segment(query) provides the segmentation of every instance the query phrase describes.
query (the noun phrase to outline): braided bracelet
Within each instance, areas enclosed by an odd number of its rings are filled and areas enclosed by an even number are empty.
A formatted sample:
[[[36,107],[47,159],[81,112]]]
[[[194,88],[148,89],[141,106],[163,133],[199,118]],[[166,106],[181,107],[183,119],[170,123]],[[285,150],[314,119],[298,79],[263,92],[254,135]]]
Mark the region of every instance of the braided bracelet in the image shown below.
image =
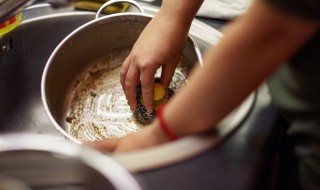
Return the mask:
[[[165,107],[165,104],[164,104],[160,106],[157,111],[157,117],[158,117],[160,122],[160,126],[162,130],[170,140],[175,140],[179,138],[168,128],[168,126],[165,121],[163,117],[163,111]]]

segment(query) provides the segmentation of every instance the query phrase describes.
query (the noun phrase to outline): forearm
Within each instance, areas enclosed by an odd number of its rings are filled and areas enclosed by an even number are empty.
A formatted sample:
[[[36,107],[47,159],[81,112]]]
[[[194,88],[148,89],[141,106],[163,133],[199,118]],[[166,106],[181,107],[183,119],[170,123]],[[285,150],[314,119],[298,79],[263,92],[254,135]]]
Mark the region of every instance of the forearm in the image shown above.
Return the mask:
[[[264,80],[282,63],[293,55],[318,29],[318,23],[314,21],[310,21],[299,18],[292,18],[291,16],[272,10],[261,1],[257,1],[247,14],[230,26],[220,44],[208,53],[204,60],[204,64],[203,68],[198,67],[192,74],[189,80],[188,86],[181,90],[171,101],[164,113],[164,117],[173,132],[180,136],[184,136],[190,134],[207,130],[215,125],[238,105]]]
[[[192,21],[194,18],[198,10],[203,2],[203,0],[191,0],[187,1],[183,0],[162,0],[162,4],[156,17],[160,17],[164,19],[170,27],[176,28],[177,31],[188,31]]]
[[[203,67],[197,66],[189,78],[189,83],[178,93],[172,98],[163,113],[162,117],[171,131],[179,137],[206,131],[214,126],[238,105],[264,80],[283,62],[288,59],[302,46],[308,41],[318,29],[318,21],[311,21],[293,17],[276,11],[263,4],[261,0],[257,0],[247,14],[233,23],[227,30],[224,37],[217,47],[211,49],[205,57]],[[131,95],[136,91],[136,86],[131,84],[138,75],[145,72],[143,64],[161,60],[161,64],[174,62],[180,58],[180,52],[184,45],[183,40],[188,31],[193,18],[202,1],[164,0],[161,10],[148,25],[139,39],[148,43],[136,43],[135,46],[138,51],[124,65],[134,69],[127,75],[127,69],[123,69],[122,76],[122,86],[126,81],[125,90],[131,89]],[[94,147],[102,150],[121,151],[126,151],[144,148],[167,142],[169,140],[160,126],[158,118],[152,124],[137,133],[133,133],[125,137],[93,144]],[[129,96],[130,106],[134,103],[136,96]],[[150,42],[157,45],[157,51],[151,51],[156,46],[150,46]],[[154,73],[151,72],[152,76],[144,81],[153,81]],[[159,40],[159,36],[166,36],[165,40]],[[173,48],[167,45],[176,44]],[[145,98],[149,93],[143,93]],[[171,51],[158,51],[167,49]]]
[[[191,23],[198,10],[203,2],[203,0],[188,0],[190,1],[182,0],[164,0],[159,11],[159,13],[163,14],[169,17],[171,19],[169,20],[174,20],[181,23]]]

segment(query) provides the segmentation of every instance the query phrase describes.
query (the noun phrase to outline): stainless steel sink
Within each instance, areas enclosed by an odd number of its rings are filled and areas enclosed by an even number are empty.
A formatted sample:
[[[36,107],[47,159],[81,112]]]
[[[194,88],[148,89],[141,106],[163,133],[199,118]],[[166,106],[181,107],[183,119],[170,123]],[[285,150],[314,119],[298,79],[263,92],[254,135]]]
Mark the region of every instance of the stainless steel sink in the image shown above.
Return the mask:
[[[41,102],[40,86],[42,73],[47,60],[53,50],[64,37],[79,26],[93,19],[94,13],[84,13],[80,12],[71,14],[65,13],[52,15],[26,20],[16,29],[1,39],[0,44],[1,50],[0,55],[0,131],[26,131],[48,132],[43,130],[49,130],[54,128],[44,126],[52,126],[46,115]]]
[[[95,14],[91,12],[76,12],[69,8],[57,11],[53,9],[47,4],[40,4],[27,9],[23,11],[24,21],[20,26],[10,33],[0,39],[0,133],[7,132],[28,132],[52,134],[63,137],[55,128],[48,118],[45,111],[41,100],[40,87],[43,70],[50,55],[58,44],[72,31],[83,24],[94,19]],[[254,102],[255,95],[252,94],[233,112],[218,125],[216,135],[220,138],[215,138],[199,136],[193,136],[171,143],[145,151],[139,151],[128,154],[117,154],[112,156],[121,163],[131,171],[139,171],[153,167],[164,166],[168,163],[173,163],[196,155],[215,145],[224,136],[229,133],[241,124],[248,114]],[[195,19],[189,32],[203,53],[212,45],[216,44],[221,37],[221,33],[207,25]],[[146,13],[155,14],[157,10],[153,7],[143,6]],[[154,157],[155,158],[142,161],[143,159]],[[182,147],[189,147],[187,150]],[[169,153],[174,151],[174,155]],[[158,155],[167,155],[162,157]]]

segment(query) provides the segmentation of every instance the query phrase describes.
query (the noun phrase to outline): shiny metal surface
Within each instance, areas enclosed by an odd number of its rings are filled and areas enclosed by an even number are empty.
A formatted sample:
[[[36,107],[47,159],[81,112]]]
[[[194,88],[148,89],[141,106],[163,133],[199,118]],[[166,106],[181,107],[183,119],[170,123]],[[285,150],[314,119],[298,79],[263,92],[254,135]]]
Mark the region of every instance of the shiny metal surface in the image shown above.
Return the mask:
[[[7,179],[6,184],[2,183],[0,186],[5,187],[11,182],[15,182],[15,186],[11,186],[8,190],[47,190],[51,189],[60,190],[110,190],[140,190],[141,188],[135,178],[116,162],[108,156],[92,150],[77,145],[73,143],[62,142],[54,136],[30,134],[16,135],[0,135],[0,181]]]
[[[97,12],[96,15],[95,19],[97,19],[101,16],[100,15],[103,11],[105,9],[111,5],[115,3],[129,3],[131,5],[135,6],[138,10],[140,13],[144,13],[144,11],[142,7],[137,2],[133,0],[110,0],[108,1],[102,5],[101,6]]]
[[[94,14],[90,13],[84,13],[80,12],[72,14],[65,13],[52,16],[41,17],[24,21],[19,27],[1,39],[0,40],[1,53],[0,62],[0,131],[17,132],[24,131],[46,133],[56,133],[44,110],[41,100],[40,86],[41,82],[41,78],[46,61],[53,50],[63,38],[80,25],[94,19]]]
[[[0,23],[2,23],[4,22],[9,18],[15,14],[20,11],[26,6],[31,4],[36,0],[1,0],[0,3]]]

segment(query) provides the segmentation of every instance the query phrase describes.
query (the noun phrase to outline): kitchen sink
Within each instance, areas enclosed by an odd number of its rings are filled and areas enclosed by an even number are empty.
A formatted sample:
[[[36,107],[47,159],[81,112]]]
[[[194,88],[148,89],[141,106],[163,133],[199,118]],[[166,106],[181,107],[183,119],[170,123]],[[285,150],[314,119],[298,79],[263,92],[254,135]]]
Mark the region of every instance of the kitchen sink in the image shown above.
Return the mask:
[[[53,134],[63,139],[63,135],[57,130],[47,116],[41,100],[41,79],[44,67],[50,55],[58,44],[71,32],[81,25],[94,19],[95,14],[91,12],[84,12],[68,9],[56,11],[47,4],[42,4],[25,9],[23,13],[25,19],[20,26],[0,39],[0,133],[20,133],[24,132]],[[198,154],[217,144],[221,138],[228,134],[239,126],[249,113],[255,99],[255,94],[253,93],[235,110],[218,125],[217,129],[217,133],[204,136],[191,136],[178,141],[147,150],[130,153],[116,154],[112,156],[131,171],[139,171],[148,168],[163,166],[167,163],[173,163],[175,159],[180,161]],[[210,46],[218,43],[221,33],[209,26],[199,21],[195,20],[191,26],[190,34],[200,48],[201,52],[205,52]],[[143,6],[146,13],[155,14],[157,10],[153,7]],[[152,158],[148,161],[141,161],[145,158]],[[167,155],[162,160],[160,155]],[[212,135],[218,136],[218,138],[212,138]],[[176,154],[169,154],[173,152]]]
[[[47,60],[53,50],[64,37],[79,26],[93,19],[95,14],[89,13],[84,13],[81,12],[73,14],[60,14],[41,17],[24,21],[19,27],[1,39],[0,42],[1,49],[0,54],[0,118],[0,131],[21,132],[19,131],[49,132],[44,130],[54,129],[47,117],[41,101],[40,87],[43,70]]]

